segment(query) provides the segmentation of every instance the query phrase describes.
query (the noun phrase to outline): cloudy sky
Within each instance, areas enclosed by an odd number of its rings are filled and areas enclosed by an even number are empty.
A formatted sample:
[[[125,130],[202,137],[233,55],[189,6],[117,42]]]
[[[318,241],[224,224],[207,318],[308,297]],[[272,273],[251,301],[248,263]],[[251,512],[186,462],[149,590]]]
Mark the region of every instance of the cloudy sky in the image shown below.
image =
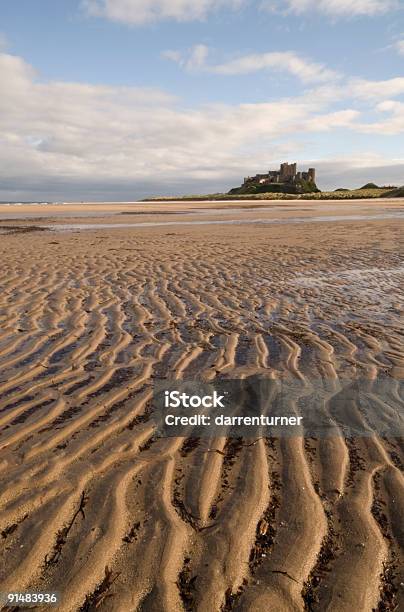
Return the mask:
[[[1,0],[0,9],[0,200],[131,200],[149,195],[222,191],[240,183],[244,176],[277,167],[280,161],[297,161],[300,168],[316,165],[321,189],[360,185],[369,181],[404,185],[404,0],[57,0]]]

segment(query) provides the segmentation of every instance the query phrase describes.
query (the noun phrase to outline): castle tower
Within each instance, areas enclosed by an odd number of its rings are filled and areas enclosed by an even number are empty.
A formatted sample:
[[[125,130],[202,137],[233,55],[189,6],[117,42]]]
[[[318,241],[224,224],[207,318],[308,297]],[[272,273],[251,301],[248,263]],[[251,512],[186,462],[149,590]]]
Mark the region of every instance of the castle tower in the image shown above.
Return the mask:
[[[308,171],[309,179],[313,182],[315,183],[315,175],[316,173],[315,168],[309,168]]]
[[[290,164],[286,162],[280,165],[280,181],[283,182],[293,182],[295,181],[297,165],[296,163]]]
[[[286,177],[287,168],[288,164],[286,163],[281,163],[280,165],[280,169],[279,174],[280,182],[284,182],[284,180]]]

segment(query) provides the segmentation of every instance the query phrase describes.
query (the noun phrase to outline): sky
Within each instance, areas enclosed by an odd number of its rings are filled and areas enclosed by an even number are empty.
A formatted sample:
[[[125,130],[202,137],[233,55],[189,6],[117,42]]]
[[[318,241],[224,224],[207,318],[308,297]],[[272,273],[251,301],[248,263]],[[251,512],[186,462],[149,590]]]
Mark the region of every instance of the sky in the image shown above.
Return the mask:
[[[301,171],[315,165],[320,189],[359,186],[371,180],[379,184],[404,184],[404,0],[57,0],[0,0],[0,201],[129,201],[152,195],[173,195],[225,191],[240,184],[245,176],[277,168],[282,161],[297,162]]]

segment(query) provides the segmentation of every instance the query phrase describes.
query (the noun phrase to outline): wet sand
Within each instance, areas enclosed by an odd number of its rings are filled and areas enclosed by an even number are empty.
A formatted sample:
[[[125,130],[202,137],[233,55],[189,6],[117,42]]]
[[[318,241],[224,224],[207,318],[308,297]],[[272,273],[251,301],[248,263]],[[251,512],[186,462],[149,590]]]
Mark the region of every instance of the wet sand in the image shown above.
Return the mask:
[[[403,402],[404,226],[404,200],[337,204],[302,202],[246,209],[246,203],[229,204],[230,212],[220,202],[201,212],[201,203],[78,206],[66,205],[62,219],[51,206],[19,208],[11,219],[0,218],[1,291],[0,296],[0,590],[57,590],[63,598],[59,610],[145,611],[176,610],[339,611],[397,610],[404,607],[404,546],[403,439],[374,435],[365,437],[234,439],[157,438],[151,417],[153,384],[161,380],[240,378],[254,374],[287,380],[331,379],[337,392],[339,380],[383,376],[398,382],[392,402]],[[86,222],[99,226],[85,231],[24,231],[36,227],[83,223],[78,213],[91,213]],[[155,226],[102,228],[102,224],[147,223],[163,223]],[[256,219],[283,219],[282,223],[257,223]],[[237,224],[218,223],[230,214]],[[199,225],[171,224],[189,221],[190,214]]]

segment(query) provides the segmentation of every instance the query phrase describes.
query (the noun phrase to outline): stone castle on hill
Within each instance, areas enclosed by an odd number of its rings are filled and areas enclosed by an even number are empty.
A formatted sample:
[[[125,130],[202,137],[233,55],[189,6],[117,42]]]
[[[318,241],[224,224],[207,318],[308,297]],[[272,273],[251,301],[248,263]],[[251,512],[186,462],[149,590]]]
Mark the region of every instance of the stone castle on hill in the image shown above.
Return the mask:
[[[279,170],[270,170],[266,173],[244,178],[244,181],[240,187],[231,189],[228,193],[232,195],[241,194],[249,194],[270,192],[279,193],[307,193],[319,191],[316,185],[316,172],[315,168],[309,168],[307,172],[297,172],[297,163],[290,163],[286,162],[280,164]]]
[[[265,174],[258,174],[252,177],[245,177],[243,185],[247,185],[251,183],[262,185],[265,185],[277,183],[287,183],[294,184],[303,181],[315,183],[316,173],[315,168],[309,168],[307,172],[297,172],[297,164],[285,162],[281,164],[279,170],[270,170]]]

